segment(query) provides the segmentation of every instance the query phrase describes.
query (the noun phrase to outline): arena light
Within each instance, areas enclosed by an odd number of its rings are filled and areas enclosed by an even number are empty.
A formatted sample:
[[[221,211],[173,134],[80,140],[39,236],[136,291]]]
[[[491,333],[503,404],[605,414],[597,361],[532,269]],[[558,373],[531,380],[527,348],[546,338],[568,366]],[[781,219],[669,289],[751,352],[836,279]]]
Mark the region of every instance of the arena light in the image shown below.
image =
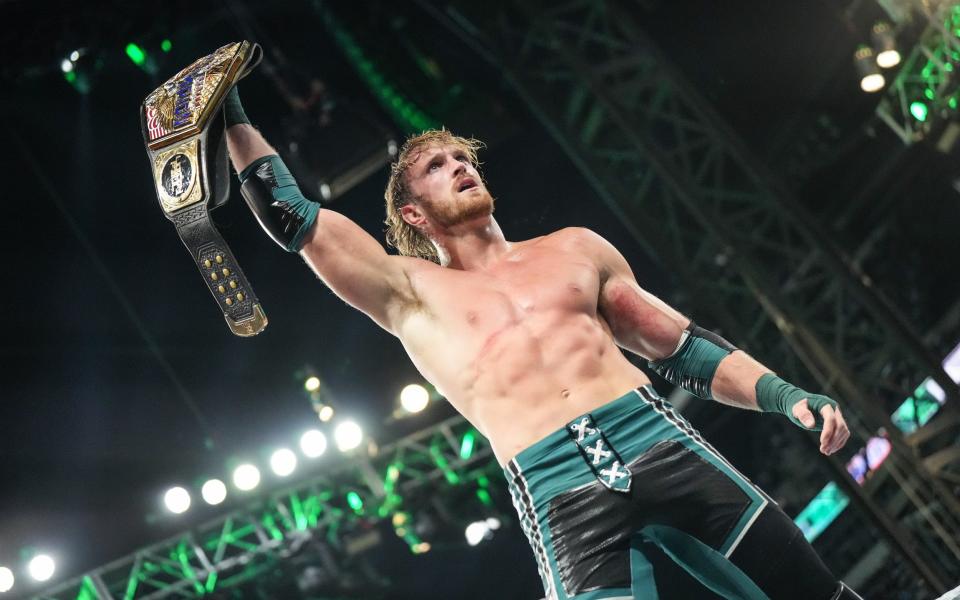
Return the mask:
[[[185,512],[189,509],[191,502],[190,493],[182,487],[176,486],[169,489],[164,495],[164,504],[169,511],[175,514],[181,514]]]
[[[225,484],[220,479],[210,479],[204,483],[201,489],[201,495],[205,502],[210,505],[217,505],[221,503],[226,499],[227,491]]]
[[[462,460],[468,460],[472,455],[475,447],[476,433],[471,429],[465,433],[461,443],[459,454]]]
[[[38,554],[31,559],[28,564],[28,572],[33,579],[37,581],[42,582],[49,580],[53,575],[55,571],[55,562],[51,556],[44,554]]]
[[[314,392],[319,390],[321,383],[319,378],[315,376],[309,376],[305,381],[304,386],[307,392]]]
[[[911,114],[917,121],[924,122],[927,118],[929,109],[925,103],[920,101],[915,101],[910,104],[909,110]]]
[[[334,436],[337,447],[342,453],[356,448],[361,444],[363,437],[363,432],[359,425],[350,420],[345,420],[337,425],[334,432]]]
[[[318,416],[321,422],[329,422],[334,415],[334,409],[329,405],[323,405],[318,411]]]
[[[304,433],[300,439],[300,448],[304,455],[309,458],[317,458],[325,453],[327,446],[327,440],[325,435],[319,430],[313,429]]]
[[[135,43],[130,43],[126,44],[125,50],[126,54],[135,65],[142,66],[146,63],[146,54],[144,50]]]
[[[12,570],[6,567],[0,567],[0,593],[4,593],[9,591],[13,588],[15,581],[14,574]]]
[[[76,50],[73,50],[69,56],[70,61],[75,62],[80,59],[81,53],[79,49]]]
[[[873,45],[876,52],[876,62],[879,67],[884,68],[892,68],[901,62],[901,56],[896,47],[896,42],[893,31],[889,23],[881,21],[875,24],[872,29],[871,34]]]
[[[346,496],[347,502],[351,509],[356,513],[362,513],[364,504],[361,497],[358,493],[354,491],[350,491]]]
[[[166,53],[170,52],[172,48],[172,44],[171,40],[167,39],[163,39],[161,43],[161,50]]]
[[[61,63],[61,69],[63,73],[68,73],[72,72],[74,68],[74,64],[72,60],[68,59],[64,59]]]
[[[241,464],[233,471],[233,483],[240,491],[248,491],[252,490],[258,486],[261,478],[259,469],[251,464]]]
[[[862,45],[855,51],[854,60],[857,70],[861,77],[860,85],[862,90],[868,93],[873,93],[882,89],[885,84],[885,79],[879,70],[875,61],[873,49],[868,46]]]
[[[400,394],[400,398],[401,406],[408,412],[412,414],[420,412],[426,407],[429,402],[429,393],[424,386],[417,384],[411,384],[404,387]]]
[[[293,473],[297,465],[297,456],[289,449],[285,448],[281,448],[272,453],[270,460],[270,464],[271,468],[275,474],[281,477],[285,477]]]

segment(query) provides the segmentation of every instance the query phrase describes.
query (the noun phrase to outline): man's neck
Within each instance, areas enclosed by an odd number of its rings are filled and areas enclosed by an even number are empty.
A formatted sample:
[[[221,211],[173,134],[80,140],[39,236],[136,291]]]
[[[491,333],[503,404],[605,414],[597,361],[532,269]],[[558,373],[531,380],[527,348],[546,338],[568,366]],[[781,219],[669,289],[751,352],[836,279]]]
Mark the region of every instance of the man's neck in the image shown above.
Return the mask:
[[[438,249],[443,266],[466,271],[487,269],[502,258],[511,249],[511,243],[506,240],[498,224],[491,215],[479,219],[458,225],[447,230],[442,234],[437,236],[435,243]]]

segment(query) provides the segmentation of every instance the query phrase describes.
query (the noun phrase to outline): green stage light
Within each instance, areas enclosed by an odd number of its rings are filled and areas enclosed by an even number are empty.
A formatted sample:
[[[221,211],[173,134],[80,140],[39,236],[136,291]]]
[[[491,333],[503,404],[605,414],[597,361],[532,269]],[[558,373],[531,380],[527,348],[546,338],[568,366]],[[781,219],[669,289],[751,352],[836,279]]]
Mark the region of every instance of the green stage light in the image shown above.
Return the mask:
[[[928,108],[926,104],[922,102],[918,101],[913,101],[910,106],[910,112],[918,121],[923,122],[926,120],[928,113]]]
[[[359,494],[354,491],[350,491],[346,496],[348,504],[354,512],[360,513],[363,509],[363,501]]]
[[[469,430],[464,436],[461,442],[460,453],[461,459],[468,460],[472,455],[474,450],[476,434],[473,430]]]
[[[146,52],[136,44],[131,42],[127,44],[125,50],[128,57],[138,66],[142,66],[146,60]]]
[[[172,48],[172,44],[171,40],[167,39],[163,39],[161,43],[161,48],[163,52],[169,52]]]

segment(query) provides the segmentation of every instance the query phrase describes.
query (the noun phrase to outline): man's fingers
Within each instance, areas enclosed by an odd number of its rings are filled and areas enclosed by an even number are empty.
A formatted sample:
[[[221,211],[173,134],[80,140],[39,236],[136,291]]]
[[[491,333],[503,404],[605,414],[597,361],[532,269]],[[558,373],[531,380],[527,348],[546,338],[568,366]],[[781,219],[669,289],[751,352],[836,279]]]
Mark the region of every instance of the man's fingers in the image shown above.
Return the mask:
[[[798,419],[803,425],[809,428],[815,426],[815,419],[812,413],[807,406],[807,401],[804,397],[804,399],[794,404],[791,410],[794,417]]]
[[[820,411],[824,421],[823,427],[820,438],[820,451],[825,454],[831,454],[834,441],[834,436],[837,431],[835,413],[833,409],[830,405],[825,405]]]
[[[841,449],[849,438],[850,434],[849,429],[845,421],[839,408],[831,409],[832,419],[835,423],[834,435],[829,448],[829,453],[831,454]],[[827,418],[826,413],[822,410],[821,412],[824,416],[825,422]]]

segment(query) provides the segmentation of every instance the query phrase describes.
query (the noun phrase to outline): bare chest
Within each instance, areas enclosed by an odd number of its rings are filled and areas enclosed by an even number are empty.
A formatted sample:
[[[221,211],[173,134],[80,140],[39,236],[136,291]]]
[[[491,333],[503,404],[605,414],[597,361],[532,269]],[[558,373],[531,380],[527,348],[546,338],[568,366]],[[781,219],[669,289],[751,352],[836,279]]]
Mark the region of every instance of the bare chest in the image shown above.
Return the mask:
[[[437,326],[454,331],[469,338],[480,337],[502,328],[546,318],[561,318],[565,315],[596,314],[599,285],[599,275],[595,267],[585,259],[574,254],[540,249],[523,250],[490,272],[434,271],[420,281],[417,290],[426,311]]]

